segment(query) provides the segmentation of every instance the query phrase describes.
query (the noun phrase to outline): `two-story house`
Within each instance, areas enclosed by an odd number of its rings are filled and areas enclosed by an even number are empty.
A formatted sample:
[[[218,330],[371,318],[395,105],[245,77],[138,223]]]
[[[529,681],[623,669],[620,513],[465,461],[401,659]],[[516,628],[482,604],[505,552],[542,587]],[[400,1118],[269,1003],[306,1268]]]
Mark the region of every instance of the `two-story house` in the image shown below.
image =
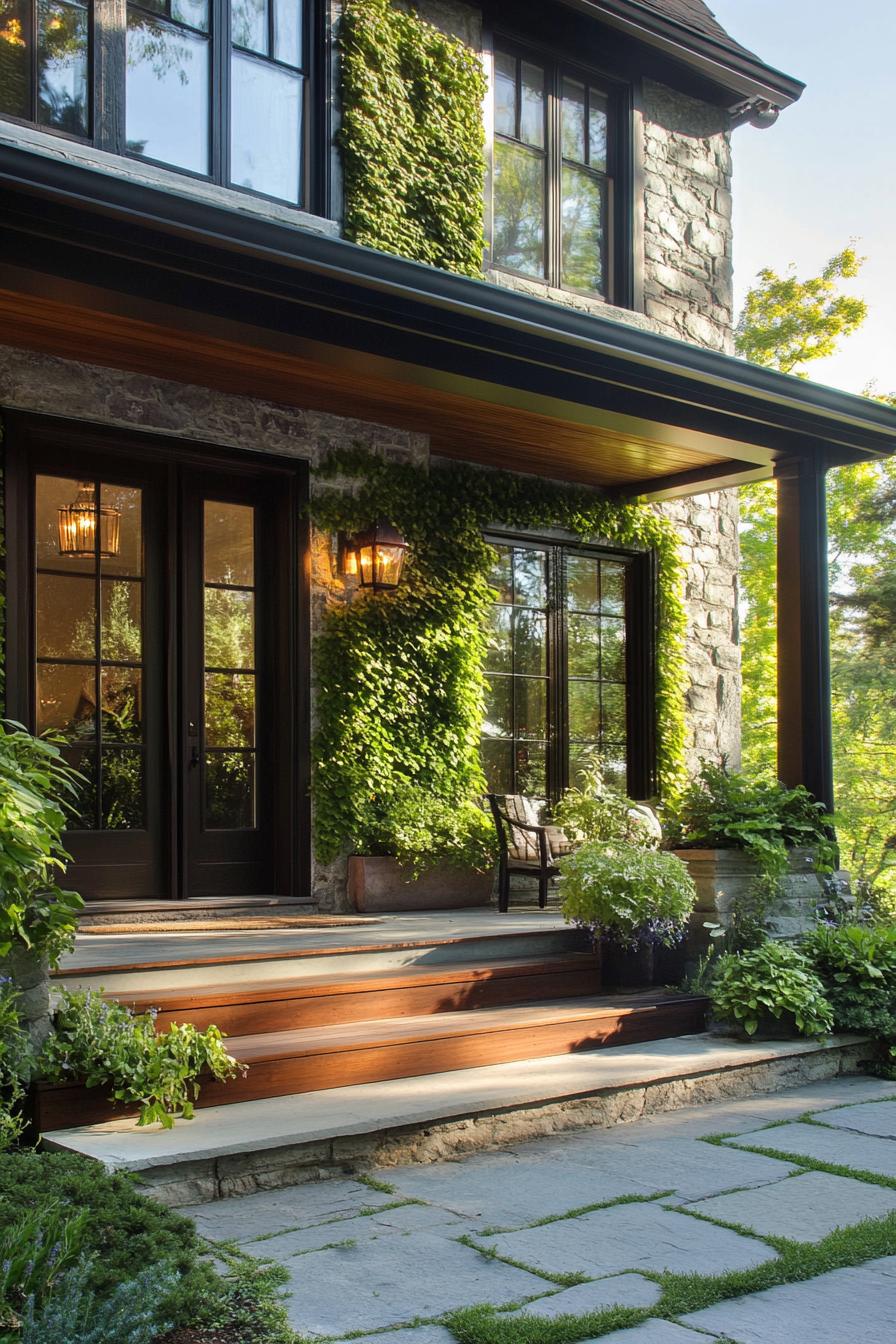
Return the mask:
[[[503,566],[493,627],[507,647],[491,668],[481,750],[488,781],[498,790],[557,795],[595,746],[634,796],[652,796],[665,754],[738,758],[737,484],[777,475],[781,489],[781,772],[831,800],[825,619],[824,471],[893,450],[894,414],[872,402],[746,365],[732,357],[731,131],[770,127],[803,87],[733,41],[701,0],[559,0],[537,5],[426,0],[398,8],[368,0],[0,0],[0,395],[4,424],[7,565],[6,714],[67,741],[66,753],[88,780],[70,840],[73,884],[89,899],[191,900],[226,895],[315,896],[332,909],[344,901],[344,869],[314,863],[310,799],[315,633],[346,596],[336,539],[309,522],[307,502],[316,470],[335,449],[365,447],[389,461],[468,463],[490,473],[588,486],[618,521],[587,541],[544,515],[530,526],[492,516],[486,529]],[[677,684],[662,676],[670,652],[655,558],[624,520],[646,506],[653,504],[678,527],[684,570],[684,741],[660,721]]]

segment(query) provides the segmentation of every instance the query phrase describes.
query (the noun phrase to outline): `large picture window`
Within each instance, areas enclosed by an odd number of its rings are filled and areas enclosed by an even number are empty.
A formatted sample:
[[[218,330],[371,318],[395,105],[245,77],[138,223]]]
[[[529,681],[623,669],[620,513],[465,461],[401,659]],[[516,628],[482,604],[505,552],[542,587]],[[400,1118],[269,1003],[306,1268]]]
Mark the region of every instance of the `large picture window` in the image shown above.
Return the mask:
[[[621,130],[620,91],[563,65],[544,61],[513,44],[497,41],[494,53],[493,157],[491,187],[491,265],[552,284],[618,302],[622,301],[619,271],[622,261],[615,244],[618,231],[616,188]]]
[[[645,656],[644,631],[650,626],[649,593],[644,583],[644,557],[607,553],[592,549],[491,537],[498,559],[490,580],[495,599],[491,612],[486,670],[487,698],[482,744],[483,765],[490,790],[501,793],[523,793],[539,798],[556,797],[564,788],[579,781],[587,756],[599,753],[609,782],[644,796],[651,766],[649,733],[639,733],[633,742],[633,726],[645,721],[645,700],[651,694],[644,667],[635,664]]]
[[[308,102],[309,6],[298,0],[101,0],[91,6],[71,0],[0,0],[0,114],[93,142],[101,148],[136,157],[294,205],[308,204],[304,147]]]

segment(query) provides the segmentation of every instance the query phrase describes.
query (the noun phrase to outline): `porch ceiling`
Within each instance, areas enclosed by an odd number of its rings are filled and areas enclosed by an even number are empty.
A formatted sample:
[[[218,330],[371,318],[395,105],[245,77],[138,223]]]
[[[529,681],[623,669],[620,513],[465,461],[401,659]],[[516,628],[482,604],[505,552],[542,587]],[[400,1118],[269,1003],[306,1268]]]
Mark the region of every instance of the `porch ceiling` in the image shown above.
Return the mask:
[[[7,207],[0,225],[0,341],[94,362],[427,432],[438,454],[657,498],[768,477],[780,458],[807,458],[834,466],[896,450],[896,413],[890,408],[633,328],[288,226],[124,181],[115,176],[2,146],[0,172]]]

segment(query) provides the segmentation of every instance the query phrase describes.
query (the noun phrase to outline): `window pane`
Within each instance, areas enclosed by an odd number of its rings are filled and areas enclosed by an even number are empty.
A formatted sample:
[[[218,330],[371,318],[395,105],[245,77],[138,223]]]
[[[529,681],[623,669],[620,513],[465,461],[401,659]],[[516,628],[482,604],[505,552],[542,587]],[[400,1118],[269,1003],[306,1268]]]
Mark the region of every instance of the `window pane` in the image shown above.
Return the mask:
[[[562,123],[562,151],[563,157],[585,163],[585,86],[580,82],[568,79],[563,79],[561,119]]]
[[[27,119],[31,116],[31,63],[29,47],[29,0],[0,0],[0,113]]]
[[[254,617],[255,593],[241,589],[205,588],[205,663],[207,667],[235,669],[253,669],[255,665],[255,622]]]
[[[589,162],[592,167],[601,171],[607,171],[607,146],[608,136],[607,99],[591,90],[589,96],[590,103],[589,122]]]
[[[205,731],[207,745],[215,747],[253,747],[255,743],[255,699],[256,687],[254,674],[242,673],[207,673],[205,677]]]
[[[624,612],[625,594],[625,566],[617,563],[604,561],[601,564],[601,610],[606,614],[621,616]]]
[[[489,791],[504,794],[513,792],[512,761],[512,744],[508,742],[483,739],[481,749],[483,767]]]
[[[255,762],[253,753],[234,751],[210,753],[206,759],[206,795],[205,824],[208,829],[249,829],[255,825]]]
[[[523,673],[544,676],[546,672],[546,616],[531,610],[517,609],[514,614],[514,638],[515,670],[518,674]]]
[[[540,155],[513,144],[496,140],[493,191],[493,263],[528,274],[544,276],[544,160]]]
[[[37,733],[53,731],[72,743],[91,741],[96,735],[96,672],[93,667],[71,666],[60,664],[39,664],[37,670]]]
[[[300,0],[274,0],[274,56],[281,61],[299,68],[302,64],[302,8]]]
[[[598,738],[600,731],[600,687],[598,682],[582,681],[569,683],[569,735],[571,739],[582,741],[590,741]]]
[[[254,583],[254,509],[250,506],[210,500],[204,502],[204,579],[206,583],[217,583],[251,587]]]
[[[607,681],[625,681],[625,628],[623,620],[613,619],[603,619],[601,623],[601,677]]]
[[[125,575],[139,577],[143,571],[142,493],[140,489],[102,483],[100,487],[101,510],[114,511],[106,514],[106,536],[113,539],[118,548],[110,555],[103,555],[101,565],[104,575]]]
[[[627,787],[627,768],[625,748],[623,744],[613,744],[605,743],[602,748],[601,759],[605,782],[615,789],[625,791]]]
[[[542,798],[546,796],[546,762],[547,748],[545,742],[526,742],[518,745],[516,749],[516,791],[527,795]],[[530,839],[537,839],[532,835]]]
[[[36,589],[36,648],[38,657],[59,659],[82,658],[91,659],[95,658],[95,580],[90,576],[66,577],[38,574]]]
[[[599,604],[599,561],[590,557],[570,555],[567,560],[567,606],[570,610],[587,611],[597,611]]]
[[[562,283],[570,288],[599,293],[603,291],[603,184],[586,171],[564,165],[562,172]]]
[[[544,148],[545,140],[545,118],[544,69],[523,61],[521,65],[521,86],[520,139],[528,144]]]
[[[41,0],[39,5],[38,60],[38,123],[81,136],[89,135],[88,78],[88,16],[86,7],[57,0]]]
[[[624,741],[626,737],[626,694],[624,685],[610,684],[603,684],[601,695],[602,711],[601,731],[604,738],[620,742]]]
[[[488,583],[496,592],[496,601],[505,602],[512,602],[512,548],[505,546],[496,546],[492,548],[497,552],[497,560],[490,573]]]
[[[567,630],[567,647],[568,671],[571,676],[597,677],[599,673],[599,616],[593,615],[571,614],[568,619]]]
[[[512,608],[506,606],[496,605],[491,610],[489,620],[488,641],[485,666],[488,671],[508,673],[512,672],[512,646],[511,642]]]
[[[208,0],[172,0],[172,17],[178,21],[205,32],[209,30],[209,7]]]
[[[231,22],[232,42],[236,45],[266,55],[268,54],[268,33],[266,0],[232,0],[232,18]]]
[[[202,174],[209,172],[209,49],[208,40],[175,28],[152,17],[129,9],[127,50],[126,115],[127,148],[130,152]]]
[[[490,676],[486,678],[485,715],[483,730],[486,735],[492,737],[512,737],[512,691],[513,679],[509,677],[500,677]]]
[[[102,750],[102,811],[101,824],[103,829],[110,830],[142,829],[145,825],[143,775],[143,753],[138,749],[111,748]]]
[[[35,486],[35,560],[39,568],[55,569],[70,573],[92,573],[95,569],[95,557],[91,555],[76,555],[62,554],[60,547],[59,522],[59,510],[66,508],[77,500],[82,483],[74,479],[48,476],[37,476]]]
[[[516,677],[515,682],[516,710],[516,736],[521,738],[542,739],[547,736],[547,682],[542,679]]]
[[[77,797],[68,799],[66,830],[97,830],[97,753],[95,748],[64,748],[62,754],[67,763],[80,773],[82,778],[76,781]]]
[[[296,204],[300,198],[301,114],[302,76],[234,52],[232,62],[231,180],[234,185],[248,188]]]
[[[139,663],[142,659],[142,582],[129,580],[108,581],[104,579],[102,583],[102,619],[101,638],[102,658],[107,661]]]
[[[582,787],[586,782],[594,761],[594,755],[597,750],[598,743],[577,743],[570,746],[569,755],[569,781],[571,787]]]
[[[514,600],[517,605],[542,608],[546,605],[546,556],[544,552],[532,549],[516,549],[514,553]]]
[[[143,737],[142,714],[142,673],[138,668],[104,667],[101,674],[102,690],[102,734],[104,742],[127,743],[140,743]]]
[[[516,136],[516,58],[508,53],[497,51],[495,57],[495,132],[515,139]]]

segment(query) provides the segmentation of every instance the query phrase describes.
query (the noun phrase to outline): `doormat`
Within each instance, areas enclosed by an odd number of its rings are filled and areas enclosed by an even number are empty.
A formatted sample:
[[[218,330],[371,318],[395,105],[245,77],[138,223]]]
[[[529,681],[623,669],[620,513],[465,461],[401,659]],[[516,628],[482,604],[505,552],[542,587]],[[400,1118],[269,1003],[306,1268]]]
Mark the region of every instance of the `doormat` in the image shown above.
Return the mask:
[[[149,920],[140,922],[88,925],[79,926],[78,935],[151,934],[178,932],[220,932],[288,929],[318,929],[348,927],[382,923],[380,919],[316,915],[261,915],[257,916],[170,920]]]

